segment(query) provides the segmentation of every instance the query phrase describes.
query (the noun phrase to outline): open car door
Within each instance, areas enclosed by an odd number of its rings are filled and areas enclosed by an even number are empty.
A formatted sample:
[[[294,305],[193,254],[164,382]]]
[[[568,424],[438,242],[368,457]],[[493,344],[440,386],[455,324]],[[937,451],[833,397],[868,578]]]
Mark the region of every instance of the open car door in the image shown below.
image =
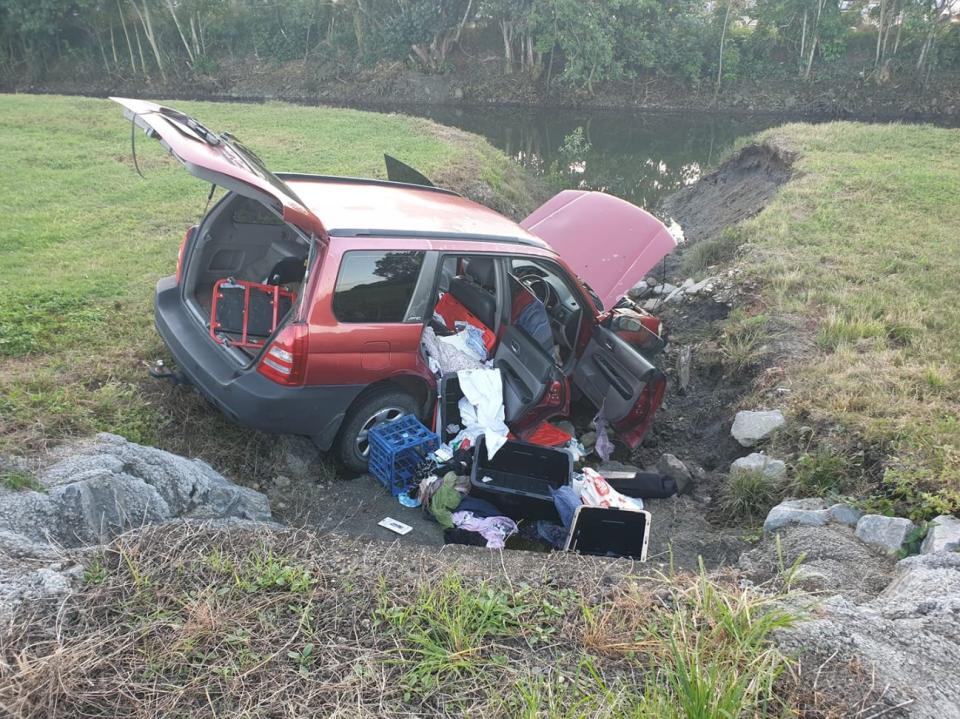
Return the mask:
[[[289,186],[267,169],[259,158],[229,133],[215,133],[193,118],[174,109],[143,100],[111,97],[124,108],[124,116],[145,131],[148,136],[158,139],[168,150],[193,175],[205,181],[254,199],[272,207],[282,214],[284,220],[321,239],[326,239],[326,232],[320,220],[306,207]]]
[[[551,198],[520,223],[523,228],[547,242],[596,293],[606,309],[613,307],[619,299],[651,270],[669,252],[676,246],[676,241],[660,220],[638,207],[624,200],[604,193],[580,190],[565,190]]]
[[[593,334],[583,354],[579,359],[575,368],[573,382],[597,407],[602,409],[612,428],[631,448],[636,447],[643,439],[662,400],[666,385],[666,379],[663,373],[646,360],[641,353],[603,324],[593,327]]]

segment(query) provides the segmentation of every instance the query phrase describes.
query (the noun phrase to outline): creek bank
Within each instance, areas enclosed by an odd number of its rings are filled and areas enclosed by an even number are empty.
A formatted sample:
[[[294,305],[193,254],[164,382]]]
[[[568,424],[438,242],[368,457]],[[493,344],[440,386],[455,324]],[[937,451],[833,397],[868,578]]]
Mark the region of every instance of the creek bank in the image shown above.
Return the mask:
[[[489,105],[583,109],[623,109],[789,115],[809,119],[949,120],[960,108],[960,90],[944,82],[932,92],[912,81],[893,81],[881,86],[860,80],[815,79],[805,83],[793,78],[732,82],[716,97],[712,85],[696,89],[678,81],[657,77],[596,84],[594,94],[544,83],[521,73],[506,75],[499,72],[500,62],[462,62],[445,74],[424,74],[397,63],[386,63],[374,68],[325,68],[298,60],[279,64],[240,60],[221,64],[216,74],[170,81],[166,85],[153,81],[147,89],[148,96],[174,99],[254,102],[276,100],[305,104],[331,104],[375,108],[425,104],[470,107]],[[143,84],[102,77],[76,78],[71,76],[36,81],[9,76],[0,83],[2,92],[143,96]]]

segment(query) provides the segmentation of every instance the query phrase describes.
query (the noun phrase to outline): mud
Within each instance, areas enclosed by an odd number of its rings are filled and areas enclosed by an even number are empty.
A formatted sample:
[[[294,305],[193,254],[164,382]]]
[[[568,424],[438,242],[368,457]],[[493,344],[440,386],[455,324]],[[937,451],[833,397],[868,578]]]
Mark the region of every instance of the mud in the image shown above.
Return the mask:
[[[756,215],[767,204],[781,186],[790,179],[795,153],[771,141],[746,146],[712,173],[702,178],[696,183],[668,197],[662,205],[662,214],[678,221],[683,228],[688,246],[717,236],[723,229]]]

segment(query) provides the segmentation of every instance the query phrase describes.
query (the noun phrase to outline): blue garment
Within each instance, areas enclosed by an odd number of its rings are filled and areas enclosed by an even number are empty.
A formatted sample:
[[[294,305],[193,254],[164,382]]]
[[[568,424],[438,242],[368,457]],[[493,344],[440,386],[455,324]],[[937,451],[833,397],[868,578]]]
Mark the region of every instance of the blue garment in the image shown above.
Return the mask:
[[[568,530],[572,524],[576,510],[582,503],[580,497],[572,487],[566,485],[556,490],[551,490],[556,508],[564,527]]]
[[[522,310],[513,322],[522,329],[547,351],[553,350],[554,342],[548,314],[544,305],[539,299],[533,298]]]
[[[484,499],[467,495],[462,500],[456,511],[465,511],[473,513],[473,515],[479,518],[484,518],[496,516],[503,516],[503,512],[490,502]]]
[[[455,321],[455,327],[458,332],[464,332],[464,341],[467,347],[479,357],[480,361],[486,360],[488,352],[483,340],[483,331],[480,329],[464,321]]]
[[[536,521],[536,529],[538,537],[559,550],[565,547],[569,530],[557,524],[543,520]]]

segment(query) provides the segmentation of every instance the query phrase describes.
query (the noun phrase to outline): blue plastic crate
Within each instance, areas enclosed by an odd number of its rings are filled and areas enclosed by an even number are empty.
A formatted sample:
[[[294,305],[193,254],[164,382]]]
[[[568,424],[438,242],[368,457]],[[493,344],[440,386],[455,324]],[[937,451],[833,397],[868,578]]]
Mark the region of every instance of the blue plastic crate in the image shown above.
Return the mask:
[[[424,460],[427,455],[439,446],[438,436],[423,425],[412,415],[406,415],[394,421],[377,425],[370,430],[368,436],[370,450],[369,461],[369,471],[396,497],[411,487],[417,466]]]

